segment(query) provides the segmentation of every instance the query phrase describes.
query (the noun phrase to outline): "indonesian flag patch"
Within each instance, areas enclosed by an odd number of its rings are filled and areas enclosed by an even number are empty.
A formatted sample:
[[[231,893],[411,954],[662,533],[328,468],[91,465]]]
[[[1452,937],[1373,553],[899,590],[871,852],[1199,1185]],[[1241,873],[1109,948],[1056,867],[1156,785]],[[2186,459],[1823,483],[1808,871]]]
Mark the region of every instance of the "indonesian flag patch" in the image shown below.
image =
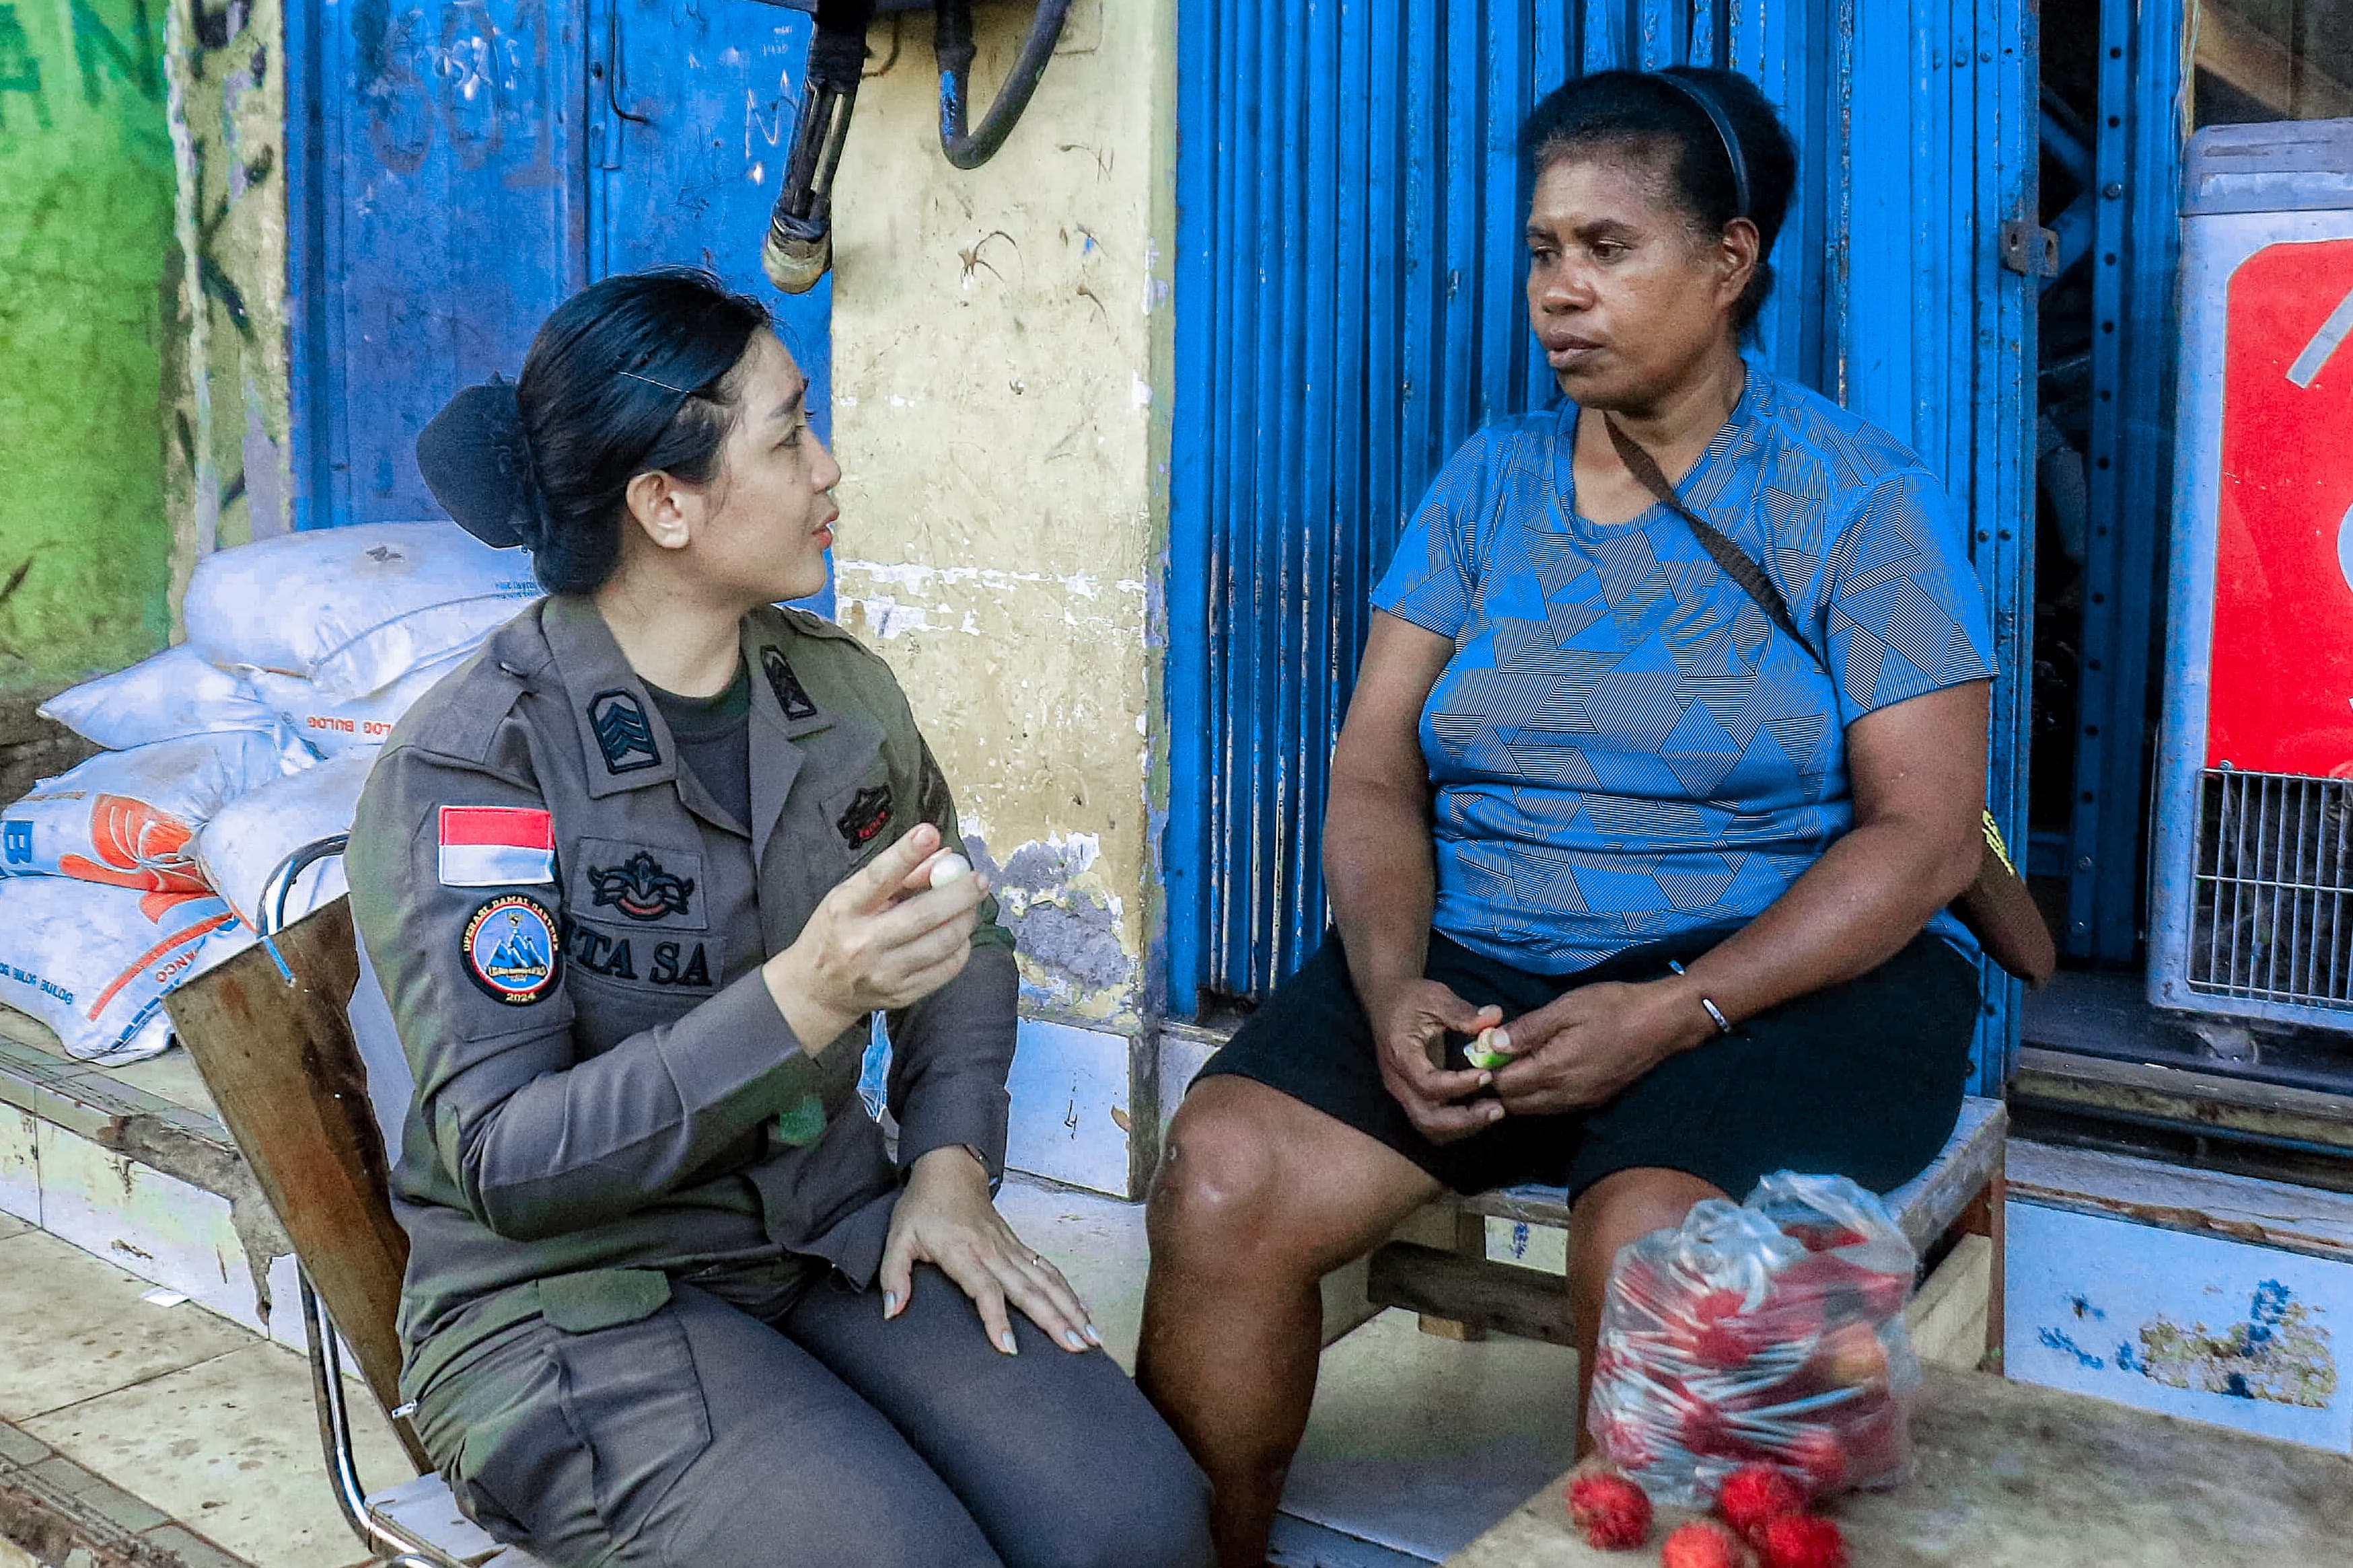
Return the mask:
[[[487,887],[547,883],[554,880],[552,814],[545,808],[445,805],[438,808],[438,878],[442,886]]]

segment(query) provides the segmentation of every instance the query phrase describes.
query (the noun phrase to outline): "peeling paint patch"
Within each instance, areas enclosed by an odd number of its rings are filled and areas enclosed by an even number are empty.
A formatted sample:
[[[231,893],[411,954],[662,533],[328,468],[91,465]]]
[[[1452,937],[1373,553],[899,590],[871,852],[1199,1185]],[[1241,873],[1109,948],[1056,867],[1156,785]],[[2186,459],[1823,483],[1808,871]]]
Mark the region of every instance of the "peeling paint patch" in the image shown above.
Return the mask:
[[[940,586],[976,584],[997,593],[1012,593],[1023,586],[1054,583],[1074,595],[1092,599],[1100,596],[1101,580],[1084,571],[1061,576],[972,566],[935,566],[915,563],[892,563],[858,560],[837,560],[837,574],[858,574],[921,596],[932,596]],[[1121,594],[1143,597],[1147,585],[1139,579],[1121,579],[1112,585]]]
[[[966,837],[967,855],[992,880],[1004,922],[1014,934],[1025,996],[1031,1002],[1096,1010],[1107,1005],[1118,1010],[1130,1006],[1139,966],[1122,939],[1122,901],[1103,886],[1096,870],[1101,844],[1094,835],[1080,834],[1025,843],[998,866],[978,837]]]
[[[858,596],[837,593],[843,618],[853,626],[860,624],[881,639],[889,640],[914,631],[929,629],[935,626],[924,605],[906,603],[887,595]]]

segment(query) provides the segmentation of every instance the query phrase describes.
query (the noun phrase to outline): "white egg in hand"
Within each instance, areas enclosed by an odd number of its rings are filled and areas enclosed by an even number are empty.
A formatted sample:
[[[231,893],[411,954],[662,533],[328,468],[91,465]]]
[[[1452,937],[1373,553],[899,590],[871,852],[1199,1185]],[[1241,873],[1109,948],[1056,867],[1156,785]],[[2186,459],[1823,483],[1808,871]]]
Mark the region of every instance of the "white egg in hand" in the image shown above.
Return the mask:
[[[932,867],[928,878],[929,886],[934,889],[939,889],[970,875],[972,868],[969,862],[960,855],[952,853],[944,857]]]

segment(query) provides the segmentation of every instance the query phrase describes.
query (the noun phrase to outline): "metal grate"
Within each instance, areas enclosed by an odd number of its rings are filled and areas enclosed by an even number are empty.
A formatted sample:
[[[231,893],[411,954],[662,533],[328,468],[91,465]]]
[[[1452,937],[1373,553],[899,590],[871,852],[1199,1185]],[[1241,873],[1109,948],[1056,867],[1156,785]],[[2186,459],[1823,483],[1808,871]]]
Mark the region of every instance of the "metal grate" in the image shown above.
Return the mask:
[[[2224,771],[2208,770],[2202,779],[2188,982],[2192,989],[2211,994],[2353,1009],[2353,784],[2336,779]]]

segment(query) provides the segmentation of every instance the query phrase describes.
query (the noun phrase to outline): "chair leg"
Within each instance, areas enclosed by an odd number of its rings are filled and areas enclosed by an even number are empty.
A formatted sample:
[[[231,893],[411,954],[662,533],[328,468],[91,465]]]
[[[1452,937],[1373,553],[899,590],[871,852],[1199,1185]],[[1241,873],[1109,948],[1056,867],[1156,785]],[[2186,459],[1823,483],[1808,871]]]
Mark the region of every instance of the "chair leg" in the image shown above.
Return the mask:
[[[1453,1217],[1453,1250],[1460,1256],[1484,1260],[1486,1257],[1486,1222],[1484,1215],[1459,1210]],[[1488,1337],[1488,1331],[1454,1320],[1426,1313],[1419,1315],[1419,1331],[1432,1336],[1464,1342],[1483,1342]]]
[[[298,1270],[299,1293],[322,1448],[332,1487],[345,1521],[365,1548],[378,1556],[387,1568],[463,1568],[421,1542],[384,1529],[368,1512],[364,1488],[358,1476],[336,1331],[318,1298],[306,1271]]]
[[[1987,1346],[1979,1369],[1999,1374],[2003,1372],[2006,1283],[2006,1158],[1998,1157],[1989,1179],[1956,1222],[1957,1231],[1987,1237],[1991,1247],[1987,1312]]]

